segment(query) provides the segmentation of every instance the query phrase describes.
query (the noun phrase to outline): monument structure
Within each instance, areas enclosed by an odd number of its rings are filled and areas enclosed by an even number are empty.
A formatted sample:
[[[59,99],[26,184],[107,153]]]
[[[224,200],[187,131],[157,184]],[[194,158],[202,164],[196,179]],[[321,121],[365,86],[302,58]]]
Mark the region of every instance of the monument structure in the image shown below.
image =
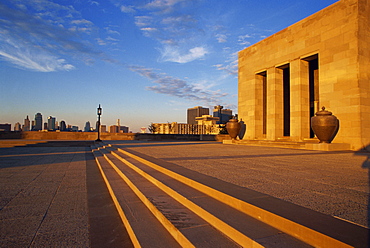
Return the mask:
[[[249,47],[239,52],[239,94],[238,98],[239,112],[239,119],[243,120],[246,125],[246,132],[243,139],[256,140],[277,140],[282,139],[294,141],[303,141],[314,137],[310,124],[311,117],[324,106],[340,120],[340,126],[337,136],[332,143],[347,143],[351,149],[356,150],[369,146],[370,140],[370,2],[366,0],[340,0],[332,5]]]

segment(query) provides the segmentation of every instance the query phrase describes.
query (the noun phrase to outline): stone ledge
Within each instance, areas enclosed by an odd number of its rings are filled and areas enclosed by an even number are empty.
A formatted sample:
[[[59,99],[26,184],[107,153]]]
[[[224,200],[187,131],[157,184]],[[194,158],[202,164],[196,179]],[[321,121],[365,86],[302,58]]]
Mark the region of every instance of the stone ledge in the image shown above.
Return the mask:
[[[346,143],[306,143],[305,145],[305,149],[313,150],[328,151],[347,151],[351,150],[350,148],[350,144]]]
[[[239,142],[236,140],[230,140],[232,139],[226,140],[226,139],[221,141],[223,142],[221,143],[226,144],[236,144]]]
[[[351,149],[350,144],[346,143],[317,143],[313,143],[312,141],[306,142],[279,141],[256,140],[223,140],[223,144],[244,145],[258,146],[275,147],[283,148],[300,149],[310,150],[327,151],[350,151]]]

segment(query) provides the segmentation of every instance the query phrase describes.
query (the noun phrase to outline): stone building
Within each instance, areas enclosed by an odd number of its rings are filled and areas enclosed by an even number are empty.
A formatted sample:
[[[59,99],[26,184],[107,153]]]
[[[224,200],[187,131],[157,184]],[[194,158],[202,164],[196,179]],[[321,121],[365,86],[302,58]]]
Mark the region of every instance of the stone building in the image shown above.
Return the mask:
[[[314,138],[310,125],[310,117],[323,106],[334,114],[340,121],[339,131],[333,143],[347,143],[353,151],[370,145],[370,13],[370,1],[364,0],[340,0],[332,5],[249,47],[239,52],[239,94],[238,98],[239,112],[239,119],[243,120],[246,125],[246,132],[243,139],[272,140],[285,139],[295,141],[301,141]]]
[[[206,135],[213,134],[211,135],[219,134],[219,125],[216,124],[216,121],[220,118],[216,117],[213,117],[209,115],[204,115],[201,117],[196,117],[198,124],[189,124],[173,122],[171,123],[153,123],[151,124],[153,127],[155,131],[152,133],[157,134],[195,134],[193,135],[208,134]]]

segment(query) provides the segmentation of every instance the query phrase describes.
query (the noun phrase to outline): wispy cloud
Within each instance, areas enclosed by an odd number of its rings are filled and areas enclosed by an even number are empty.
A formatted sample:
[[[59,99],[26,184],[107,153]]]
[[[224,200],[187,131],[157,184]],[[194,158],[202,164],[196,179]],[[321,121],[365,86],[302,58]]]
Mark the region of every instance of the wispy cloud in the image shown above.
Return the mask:
[[[84,18],[75,9],[44,0],[29,0],[20,5],[0,3],[0,58],[11,63],[18,68],[42,72],[65,71],[76,69],[78,61],[82,61],[88,64],[93,63],[97,59],[124,66],[134,72],[139,74],[155,84],[145,89],[161,94],[164,94],[203,103],[208,105],[219,104],[221,99],[228,95],[219,91],[212,91],[210,87],[200,82],[192,83],[186,80],[177,78],[157,70],[140,66],[127,65],[120,61],[114,60],[105,53],[94,47],[93,43],[103,48],[111,44],[119,41],[120,34],[115,26],[109,26],[102,29],[105,36],[92,37],[93,30],[97,28],[92,22]],[[186,63],[205,58],[210,52],[207,46],[203,44],[201,35],[204,31],[198,26],[198,22],[191,14],[172,14],[173,9],[178,4],[187,4],[186,1],[174,0],[160,1],[156,0],[151,2],[153,4],[142,7],[151,10],[150,15],[146,12],[135,17],[135,24],[141,31],[161,44],[161,60],[179,63]],[[161,11],[165,15],[155,15],[153,11]],[[91,5],[96,5],[92,0]]]
[[[219,104],[222,98],[227,96],[227,93],[222,93],[219,91],[212,91],[207,88],[201,87],[201,84],[192,84],[185,80],[173,77],[150,68],[146,68],[141,66],[129,66],[129,69],[152,81],[157,85],[147,87],[147,90],[153,91],[157,93],[164,94],[181,98],[187,99],[192,101],[201,102],[206,105],[211,106],[217,104]]]
[[[46,72],[61,70],[70,70],[76,67],[66,60],[77,56],[88,64],[95,58],[108,59],[103,53],[94,49],[80,37],[92,30],[92,22],[79,17],[77,12],[73,8],[60,5],[47,1],[34,1],[30,0],[21,5],[8,5],[0,3],[0,43],[0,58],[10,62],[19,67],[31,70]]]
[[[252,36],[248,34],[245,35],[242,35],[238,37],[238,41],[239,45],[250,45],[251,43],[251,42],[247,40],[253,37]]]
[[[162,51],[162,59],[163,61],[167,61],[181,63],[186,63],[199,59],[203,58],[208,52],[206,48],[204,47],[196,47],[192,48],[187,51],[183,52],[177,47],[173,46],[164,46],[163,50]]]
[[[48,54],[39,54],[41,53],[34,54],[30,54],[30,51],[20,51],[22,50],[15,51],[13,50],[11,54],[0,50],[0,56],[2,56],[4,60],[8,61],[12,63],[21,68],[26,68],[34,71],[45,72],[50,72],[59,70],[63,70],[67,71],[75,68],[73,65],[69,64],[63,59],[59,59]]]
[[[135,17],[135,25],[142,31],[144,35],[157,41],[160,46],[157,50],[161,52],[160,61],[164,61],[180,63],[186,63],[202,58],[209,53],[208,49],[203,45],[205,36],[205,32],[199,24],[199,22],[192,13],[193,3],[199,0],[186,1],[184,0],[155,0],[141,6],[125,5],[121,7],[121,11],[127,13],[136,13]]]
[[[218,34],[217,33],[216,38],[219,43],[223,43],[227,42],[227,36],[224,34]]]
[[[125,13],[135,13],[136,11],[134,7],[135,6],[129,6],[121,5],[120,8],[121,11]]]
[[[235,53],[231,53],[228,58],[225,62],[225,64],[217,64],[213,66],[219,70],[224,71],[228,74],[233,75],[237,75],[238,73],[238,52],[233,52]]]
[[[164,13],[172,12],[175,5],[176,5],[179,3],[186,1],[187,0],[154,0],[145,5],[144,7],[148,9],[153,9],[157,11],[160,11]]]

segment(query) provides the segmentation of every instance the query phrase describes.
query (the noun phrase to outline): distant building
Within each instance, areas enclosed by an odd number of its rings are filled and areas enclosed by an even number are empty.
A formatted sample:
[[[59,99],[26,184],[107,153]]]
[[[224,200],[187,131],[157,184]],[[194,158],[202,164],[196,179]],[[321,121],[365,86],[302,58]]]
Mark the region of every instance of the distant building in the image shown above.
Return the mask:
[[[210,115],[203,115],[200,117],[196,117],[197,124],[200,125],[207,125],[209,126],[217,124],[218,120],[219,122],[219,117],[213,117]]]
[[[107,128],[106,125],[100,125],[100,133],[102,133],[107,132]]]
[[[47,130],[51,131],[55,131],[56,129],[56,118],[51,116],[50,117],[49,115],[48,120]]]
[[[16,124],[15,122],[14,131],[22,131],[22,128],[20,123],[18,121]]]
[[[27,115],[26,119],[24,119],[23,131],[30,131],[31,130],[30,127],[30,121],[28,115]]]
[[[84,128],[84,132],[90,132],[91,130],[90,122],[88,121],[87,121]]]
[[[154,134],[209,134],[219,134],[219,127],[214,123],[216,122],[218,118],[215,118],[209,115],[205,115],[202,117],[197,117],[201,120],[198,121],[205,124],[187,124],[174,122],[170,123],[152,123],[151,125],[154,129]]]
[[[79,130],[78,126],[72,126],[71,129],[72,132],[78,132]]]
[[[109,133],[119,133],[119,126],[115,125],[111,125],[110,127],[109,125]]]
[[[43,126],[43,130],[48,130],[48,123],[46,121]]]
[[[34,131],[38,131],[43,129],[43,122],[42,115],[41,113],[37,113],[35,116],[35,124],[33,129]]]
[[[187,124],[197,124],[195,117],[201,117],[203,115],[209,115],[209,110],[208,108],[204,108],[200,106],[198,106],[196,107],[187,109]]]
[[[0,124],[0,131],[11,131],[11,124],[5,123],[7,124]]]
[[[125,126],[120,126],[119,128],[121,129],[119,130],[121,134],[122,133],[129,133],[129,127]]]
[[[223,106],[217,105],[218,106],[214,106],[213,112],[213,116],[216,117],[220,118],[219,119],[217,122],[217,124],[224,124],[228,122],[232,117],[232,110],[228,109],[224,109]]]
[[[65,122],[63,119],[60,123],[59,130],[62,131],[67,131],[67,127]]]

